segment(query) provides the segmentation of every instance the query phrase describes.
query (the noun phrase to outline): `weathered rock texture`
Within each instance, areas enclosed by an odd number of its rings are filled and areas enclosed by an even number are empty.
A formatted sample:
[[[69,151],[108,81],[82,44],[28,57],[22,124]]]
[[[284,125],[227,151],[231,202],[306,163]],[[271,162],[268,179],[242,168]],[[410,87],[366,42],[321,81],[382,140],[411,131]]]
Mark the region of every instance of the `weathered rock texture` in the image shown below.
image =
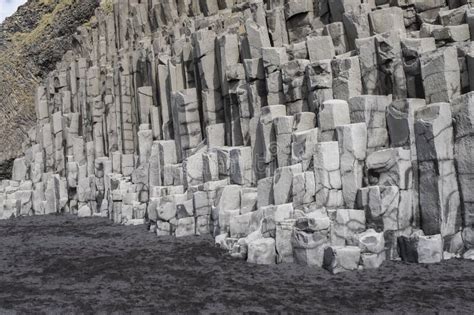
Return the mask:
[[[19,7],[17,12],[0,24],[0,164],[0,168],[8,168],[11,159],[19,156],[22,152],[22,143],[27,137],[27,131],[36,121],[35,115],[34,98],[37,84],[51,71],[55,69],[57,62],[61,60],[64,54],[73,47],[74,37],[77,27],[89,21],[94,14],[95,9],[99,6],[100,0],[31,0]],[[10,178],[0,173],[0,179]]]
[[[393,6],[329,1],[329,5],[314,1],[116,0],[98,8],[94,22],[77,30],[75,46],[37,88],[35,103],[37,123],[29,130],[22,157],[14,160],[12,180],[2,182],[0,200],[2,217],[63,212],[86,216],[101,215],[123,224],[148,224],[157,235],[187,236],[209,233],[234,256],[259,264],[292,262],[325,268],[334,273],[361,268],[376,268],[389,258],[430,264],[462,253],[474,245],[474,213],[472,157],[474,152],[471,85],[469,22],[470,7],[445,2],[390,2]]]

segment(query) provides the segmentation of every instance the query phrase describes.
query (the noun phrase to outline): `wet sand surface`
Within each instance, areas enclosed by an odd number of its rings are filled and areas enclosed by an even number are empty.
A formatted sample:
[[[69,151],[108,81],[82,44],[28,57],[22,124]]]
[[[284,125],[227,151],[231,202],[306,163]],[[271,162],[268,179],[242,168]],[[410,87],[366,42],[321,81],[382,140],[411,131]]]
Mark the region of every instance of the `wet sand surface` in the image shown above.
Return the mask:
[[[436,311],[443,312],[472,313],[474,309],[474,262],[454,259],[433,265],[420,265],[386,261],[380,269],[351,272],[335,275],[319,269],[294,265],[259,266],[231,258],[214,246],[211,237],[190,237],[179,239],[168,237],[159,238],[145,230],[144,226],[118,226],[103,218],[80,219],[72,216],[40,216],[0,221],[0,313],[157,313],[203,313],[274,312],[375,313],[398,312],[423,313]]]

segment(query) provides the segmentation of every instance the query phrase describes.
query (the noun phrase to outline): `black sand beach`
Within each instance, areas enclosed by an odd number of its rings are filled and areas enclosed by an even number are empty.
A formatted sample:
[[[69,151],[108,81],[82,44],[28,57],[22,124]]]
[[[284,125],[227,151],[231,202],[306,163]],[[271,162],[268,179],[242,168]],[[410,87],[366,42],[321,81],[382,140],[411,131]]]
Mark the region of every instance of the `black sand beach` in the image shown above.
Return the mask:
[[[260,266],[233,259],[214,246],[211,237],[193,237],[178,239],[167,237],[158,238],[142,226],[128,227],[114,225],[106,219],[98,218],[81,219],[70,216],[42,216],[0,221],[0,313],[122,313],[195,313],[276,312],[371,313],[400,312],[420,313],[443,312],[471,313],[474,308],[474,262],[455,259],[432,265],[421,265],[387,261],[380,269],[343,273],[334,276],[323,270],[293,265]]]

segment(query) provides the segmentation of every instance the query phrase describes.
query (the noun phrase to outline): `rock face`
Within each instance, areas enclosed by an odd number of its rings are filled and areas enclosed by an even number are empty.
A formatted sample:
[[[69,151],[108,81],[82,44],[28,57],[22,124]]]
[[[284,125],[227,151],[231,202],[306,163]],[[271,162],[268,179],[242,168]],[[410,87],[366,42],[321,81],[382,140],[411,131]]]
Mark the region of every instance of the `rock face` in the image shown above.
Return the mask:
[[[36,122],[27,133],[22,156],[14,160],[12,178],[0,184],[0,217],[69,212],[82,216],[103,215],[120,224],[146,224],[158,235],[187,236],[209,234],[233,256],[258,264],[293,263],[323,268],[333,273],[380,266],[387,258],[423,263],[440,262],[446,252],[472,257],[474,218],[474,200],[472,98],[472,48],[468,40],[470,11],[450,2],[451,13],[442,1],[392,2],[391,7],[354,1],[331,1],[325,5],[311,1],[210,1],[135,1],[103,1],[92,23],[78,27],[74,49],[68,52],[35,90]]]
[[[22,143],[27,137],[27,131],[35,122],[35,86],[53,70],[66,52],[74,47],[74,37],[77,27],[89,21],[94,22],[92,18],[101,0],[84,0],[80,1],[60,0],[27,0],[25,4],[19,7],[17,12],[0,24],[0,147],[0,179],[11,178],[2,174],[4,168],[8,168],[9,160],[22,154]]]

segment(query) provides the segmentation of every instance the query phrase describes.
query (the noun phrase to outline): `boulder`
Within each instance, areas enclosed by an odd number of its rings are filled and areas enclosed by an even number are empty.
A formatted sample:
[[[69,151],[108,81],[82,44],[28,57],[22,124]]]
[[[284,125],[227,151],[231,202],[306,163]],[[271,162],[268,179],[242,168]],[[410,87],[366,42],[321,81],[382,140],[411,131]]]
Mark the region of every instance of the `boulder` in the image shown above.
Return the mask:
[[[260,264],[266,264],[268,265],[276,263],[275,239],[271,238],[264,238],[258,239],[253,241],[248,244],[248,256],[247,260],[249,263]]]
[[[362,253],[367,253],[378,254],[384,251],[385,247],[385,241],[383,233],[377,233],[374,229],[369,229],[361,233],[356,236],[358,245]]]
[[[295,229],[294,228],[291,241],[293,249],[294,257],[295,262],[302,265],[315,266],[322,267],[323,263],[325,247],[329,246],[328,241],[327,232],[317,232],[313,233]]]
[[[386,255],[385,251],[376,254],[374,253],[361,253],[361,258],[360,256],[361,261],[360,263],[363,268],[366,269],[376,269],[380,267],[385,260],[386,259]]]
[[[433,236],[416,235],[408,237],[402,236],[398,238],[398,246],[400,255],[403,261],[409,262],[420,263],[436,263],[440,262],[443,258],[443,240],[442,235],[438,234]]]
[[[346,271],[354,270],[358,269],[361,253],[360,248],[355,246],[331,246],[326,248],[324,252],[324,256],[323,267],[332,273],[335,274]]]
[[[277,222],[276,221],[275,241],[276,250],[277,256],[277,263],[294,263],[292,240],[292,236],[295,223],[294,219],[290,219]]]
[[[366,219],[364,210],[346,209],[337,209],[335,221],[331,230],[331,245],[337,245],[341,246],[348,245],[357,245],[357,235],[365,230]]]
[[[81,207],[80,207],[77,214],[78,217],[88,217],[92,216],[92,211],[89,206],[85,205]]]
[[[177,220],[177,223],[175,231],[175,236],[178,237],[190,236],[195,235],[195,218],[193,217],[185,217],[187,218],[182,218]]]

